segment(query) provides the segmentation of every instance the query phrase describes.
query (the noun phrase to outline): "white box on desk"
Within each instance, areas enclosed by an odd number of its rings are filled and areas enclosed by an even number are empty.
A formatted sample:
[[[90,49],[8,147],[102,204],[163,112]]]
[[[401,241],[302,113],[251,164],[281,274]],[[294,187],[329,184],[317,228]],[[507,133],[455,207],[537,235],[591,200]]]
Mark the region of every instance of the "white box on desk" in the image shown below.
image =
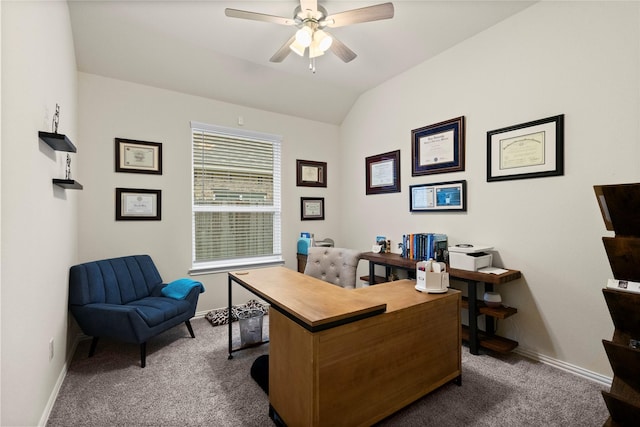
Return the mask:
[[[449,251],[449,262],[450,268],[472,271],[477,271],[482,268],[492,266],[492,253],[477,256],[475,253],[462,253]]]

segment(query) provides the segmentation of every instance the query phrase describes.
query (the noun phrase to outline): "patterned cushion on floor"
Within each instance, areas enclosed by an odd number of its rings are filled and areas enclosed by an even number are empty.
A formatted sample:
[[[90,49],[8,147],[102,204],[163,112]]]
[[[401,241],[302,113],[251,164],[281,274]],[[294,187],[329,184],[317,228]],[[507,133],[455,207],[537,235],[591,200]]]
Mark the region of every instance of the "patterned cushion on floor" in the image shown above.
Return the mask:
[[[223,308],[215,309],[208,312],[204,317],[214,326],[228,324],[229,318],[229,311],[227,306]],[[258,309],[265,315],[267,315],[269,310],[269,305],[252,299],[245,304],[242,304],[232,307],[232,321],[238,321],[237,311],[243,309]]]

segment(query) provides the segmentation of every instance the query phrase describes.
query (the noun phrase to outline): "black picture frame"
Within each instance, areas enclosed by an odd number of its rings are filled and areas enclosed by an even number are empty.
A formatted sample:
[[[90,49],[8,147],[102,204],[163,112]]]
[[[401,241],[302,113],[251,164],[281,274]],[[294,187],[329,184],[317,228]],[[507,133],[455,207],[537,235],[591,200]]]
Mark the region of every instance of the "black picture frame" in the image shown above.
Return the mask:
[[[564,174],[564,115],[557,115],[546,118],[507,127],[487,132],[487,182],[559,176]]]
[[[400,150],[396,150],[387,153],[366,157],[365,162],[366,190],[366,195],[377,194],[381,194],[397,192],[401,192],[400,171]]]
[[[115,197],[115,217],[116,221],[122,221],[161,220],[161,190],[149,189],[116,188]]]
[[[466,212],[467,208],[467,201],[466,180],[460,180],[436,183],[411,185],[409,188],[410,200],[410,212],[441,212],[445,211],[454,212]]]
[[[324,198],[318,197],[301,197],[301,220],[324,220],[325,218]]]
[[[411,130],[412,146],[412,176],[417,176],[460,171],[465,171],[465,117],[461,116],[456,118]]]
[[[296,159],[296,185],[304,187],[327,187],[327,163],[324,162],[304,160]]]
[[[120,172],[162,175],[162,143],[142,141],[120,138],[115,138],[115,171]]]

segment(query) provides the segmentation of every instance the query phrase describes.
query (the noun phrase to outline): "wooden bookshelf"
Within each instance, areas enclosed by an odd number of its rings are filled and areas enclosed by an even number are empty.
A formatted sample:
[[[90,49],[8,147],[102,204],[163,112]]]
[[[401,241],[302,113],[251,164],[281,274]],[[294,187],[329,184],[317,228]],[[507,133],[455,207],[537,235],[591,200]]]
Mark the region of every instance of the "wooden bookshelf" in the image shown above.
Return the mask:
[[[604,288],[602,292],[614,325],[614,332],[611,340],[601,340],[612,368],[614,375],[610,391],[601,391],[610,415],[604,426],[618,426],[637,425],[637,421],[640,417],[640,309],[640,293],[608,288]],[[614,185],[594,186],[596,196],[607,230],[615,231],[615,237],[602,237],[603,243],[615,280],[640,281],[640,219],[637,208],[640,208],[640,184]]]

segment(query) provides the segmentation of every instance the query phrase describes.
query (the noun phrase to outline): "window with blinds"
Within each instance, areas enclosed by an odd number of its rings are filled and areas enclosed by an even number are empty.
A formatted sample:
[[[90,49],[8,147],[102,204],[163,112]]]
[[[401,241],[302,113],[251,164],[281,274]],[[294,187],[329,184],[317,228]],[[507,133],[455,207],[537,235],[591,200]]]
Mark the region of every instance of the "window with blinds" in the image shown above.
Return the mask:
[[[272,135],[199,123],[191,122],[193,154],[193,195],[192,199],[193,225],[193,270],[213,271],[258,264],[282,263],[281,250],[281,137]]]

